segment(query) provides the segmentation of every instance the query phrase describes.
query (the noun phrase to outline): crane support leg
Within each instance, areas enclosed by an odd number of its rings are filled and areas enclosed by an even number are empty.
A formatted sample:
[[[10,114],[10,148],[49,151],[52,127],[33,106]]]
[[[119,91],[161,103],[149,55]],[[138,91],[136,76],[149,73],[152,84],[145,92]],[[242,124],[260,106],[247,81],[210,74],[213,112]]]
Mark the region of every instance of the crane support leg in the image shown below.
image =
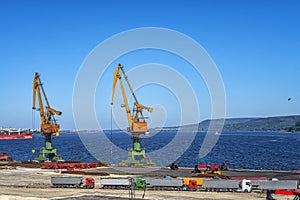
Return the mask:
[[[155,165],[145,153],[145,149],[142,149],[140,144],[141,138],[138,136],[133,136],[132,138],[133,144],[133,148],[128,149],[128,155],[127,159],[122,161],[120,164],[120,165],[133,166],[137,166],[144,165],[153,166]]]
[[[52,148],[52,135],[50,134],[46,134],[44,135],[45,139],[45,147],[41,148],[39,153],[39,157],[35,158],[35,160],[40,162],[51,161],[62,161],[62,160],[61,156],[57,154],[56,149]]]
[[[141,138],[133,136],[132,138],[133,144],[133,150],[137,151],[141,151],[140,143],[141,139]]]

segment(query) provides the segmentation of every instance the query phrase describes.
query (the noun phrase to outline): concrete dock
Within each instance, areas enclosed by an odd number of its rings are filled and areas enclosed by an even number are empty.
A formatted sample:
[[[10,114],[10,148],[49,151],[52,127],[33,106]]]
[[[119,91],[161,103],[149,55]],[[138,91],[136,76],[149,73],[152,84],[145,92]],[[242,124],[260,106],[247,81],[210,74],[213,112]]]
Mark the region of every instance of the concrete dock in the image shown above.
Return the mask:
[[[51,188],[51,176],[60,176],[58,175],[68,176],[68,174],[62,174],[62,170],[54,170],[35,168],[22,167],[18,166],[11,167],[7,166],[7,167],[2,166],[0,170],[0,199],[33,200],[64,199],[70,200],[89,199],[93,200],[94,199],[128,199],[128,191],[124,190],[108,190],[100,189],[100,176],[96,175],[91,176],[95,179],[95,189]],[[168,199],[172,199],[176,200],[187,199],[195,200],[198,199],[202,200],[206,199],[211,200],[228,200],[261,199],[265,199],[266,195],[265,192],[255,191],[248,193],[224,192],[209,192],[199,191],[195,192],[185,191],[146,191],[145,199],[155,199],[159,200]],[[85,171],[98,172],[105,172],[109,173],[113,176],[120,175],[126,175],[161,176],[169,175],[174,176],[191,176],[196,175],[191,173],[192,168],[181,168],[178,170],[173,170],[166,168],[152,167],[148,168],[124,168],[120,169],[119,167],[102,167],[104,168],[91,169]],[[239,177],[244,177],[249,176],[274,178],[275,177],[282,180],[286,179],[293,180],[298,180],[300,174],[296,172],[278,171],[234,170],[230,170],[221,172],[225,175]],[[292,199],[292,196],[277,195],[273,195],[274,199],[282,200],[287,198]],[[141,198],[143,191],[136,191],[136,198]],[[74,177],[74,174],[69,175]]]

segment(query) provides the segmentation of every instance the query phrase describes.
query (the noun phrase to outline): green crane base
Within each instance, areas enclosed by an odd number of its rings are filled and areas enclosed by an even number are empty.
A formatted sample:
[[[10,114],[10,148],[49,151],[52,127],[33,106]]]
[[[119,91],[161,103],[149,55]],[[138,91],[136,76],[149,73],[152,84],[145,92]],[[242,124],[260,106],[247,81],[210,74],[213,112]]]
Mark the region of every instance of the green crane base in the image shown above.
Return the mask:
[[[55,161],[63,161],[60,155],[57,154],[56,149],[52,148],[52,134],[46,134],[44,135],[45,139],[45,147],[41,148],[39,153],[39,157],[35,158],[34,160],[41,162],[45,162],[50,161],[50,162]]]
[[[123,161],[119,164],[122,166],[141,166],[146,165],[151,166],[155,166],[155,163],[154,163],[150,160],[148,156],[145,155],[145,151],[146,150],[142,149],[139,151],[133,150],[135,149],[130,148],[128,151],[128,156],[126,160],[121,160]]]
[[[141,138],[137,137],[132,137],[133,144],[133,148],[128,149],[128,156],[126,160],[122,160],[122,161],[120,164],[120,166],[141,166],[146,165],[151,166],[155,166],[155,162],[154,164],[145,153],[145,149],[141,149],[140,146],[140,142]]]
[[[39,157],[35,158],[35,160],[40,162],[55,161],[63,161],[60,155],[57,154],[56,149],[52,148],[53,149],[47,149],[43,147],[44,148],[41,148],[39,153]]]

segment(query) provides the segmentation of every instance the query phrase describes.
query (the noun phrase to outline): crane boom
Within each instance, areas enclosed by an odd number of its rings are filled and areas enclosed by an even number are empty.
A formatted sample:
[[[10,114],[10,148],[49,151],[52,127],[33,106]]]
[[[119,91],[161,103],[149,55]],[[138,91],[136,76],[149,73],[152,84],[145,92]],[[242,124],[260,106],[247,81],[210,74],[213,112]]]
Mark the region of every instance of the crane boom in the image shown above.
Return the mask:
[[[133,133],[144,133],[148,132],[148,128],[143,113],[142,114],[143,109],[147,110],[147,111],[152,113],[153,109],[140,104],[139,103],[128,80],[128,78],[121,64],[119,64],[114,73],[114,77],[112,90],[112,94],[111,105],[113,105],[114,98],[117,81],[119,80],[123,98],[126,111],[127,118],[129,126],[129,131]],[[122,80],[122,75],[121,77],[120,71],[122,72],[123,76],[124,77],[132,95],[134,99],[134,107],[132,113],[131,113],[128,102],[126,94]]]
[[[40,89],[40,85],[42,85],[40,80],[39,75],[40,74],[36,73],[33,81],[33,100],[32,109],[36,110],[36,94],[38,94],[38,100],[40,107],[40,115],[42,123],[44,123],[45,122],[44,111],[42,99]]]
[[[123,84],[121,74],[120,76],[119,70],[121,66],[119,65],[115,71],[114,76],[113,88],[112,93],[112,98],[111,105],[113,105],[113,103],[115,91],[117,80],[119,80],[121,88],[123,98],[126,112],[127,116],[127,118],[129,126],[130,128],[132,125],[132,116],[130,112],[130,108],[129,107],[127,98]]]

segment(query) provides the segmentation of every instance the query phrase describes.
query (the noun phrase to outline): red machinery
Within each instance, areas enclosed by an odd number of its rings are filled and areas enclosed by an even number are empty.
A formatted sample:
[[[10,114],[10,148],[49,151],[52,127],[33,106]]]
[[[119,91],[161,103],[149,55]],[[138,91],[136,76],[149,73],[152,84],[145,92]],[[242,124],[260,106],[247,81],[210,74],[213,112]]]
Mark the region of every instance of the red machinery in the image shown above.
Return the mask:
[[[0,156],[0,161],[7,161],[8,159],[8,154],[6,153],[2,153]]]
[[[273,194],[288,195],[295,195],[300,197],[300,190],[275,190],[275,193]]]
[[[282,195],[294,195],[296,196],[292,199],[294,200],[299,200],[300,198],[300,190],[275,190],[275,193],[273,194]]]
[[[8,156],[8,154],[4,152],[0,155],[0,161],[12,161],[12,158]]]
[[[195,166],[194,171],[195,173],[208,174],[214,174],[219,175],[221,174],[220,169],[221,167],[217,165],[208,165],[202,164],[198,164],[196,165]]]

